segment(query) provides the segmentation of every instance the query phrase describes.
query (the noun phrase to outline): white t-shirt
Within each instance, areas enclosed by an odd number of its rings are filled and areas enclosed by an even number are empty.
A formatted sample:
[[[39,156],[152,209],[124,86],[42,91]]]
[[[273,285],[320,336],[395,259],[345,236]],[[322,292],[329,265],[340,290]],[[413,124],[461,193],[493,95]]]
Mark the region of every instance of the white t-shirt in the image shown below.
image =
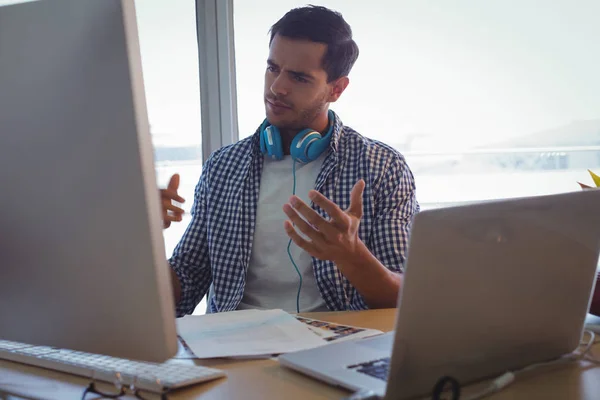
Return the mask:
[[[249,266],[247,271],[244,295],[238,309],[258,308],[263,309],[279,308],[289,312],[296,312],[296,301],[299,283],[299,277],[287,251],[289,238],[285,231],[283,224],[287,217],[282,208],[288,201],[293,192],[294,175],[293,170],[293,158],[285,155],[283,160],[278,161],[265,157],[262,171],[254,237]],[[327,308],[317,286],[314,274],[311,256],[292,242],[290,246],[290,253],[302,276],[302,284],[299,303],[301,312],[314,311],[326,311]],[[296,195],[309,205],[308,193],[314,186],[324,159],[323,155],[316,160],[307,164],[296,162]]]

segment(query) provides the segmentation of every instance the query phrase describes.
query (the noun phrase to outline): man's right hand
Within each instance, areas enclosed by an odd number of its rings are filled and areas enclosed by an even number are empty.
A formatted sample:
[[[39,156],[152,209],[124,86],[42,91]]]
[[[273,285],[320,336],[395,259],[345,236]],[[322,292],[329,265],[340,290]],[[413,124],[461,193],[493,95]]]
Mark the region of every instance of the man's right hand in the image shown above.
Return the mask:
[[[170,179],[168,187],[160,190],[163,221],[163,228],[165,229],[169,227],[173,221],[177,222],[182,220],[182,216],[185,211],[172,203],[173,200],[183,204],[186,200],[178,195],[177,191],[179,187],[180,179],[179,174],[174,174]]]

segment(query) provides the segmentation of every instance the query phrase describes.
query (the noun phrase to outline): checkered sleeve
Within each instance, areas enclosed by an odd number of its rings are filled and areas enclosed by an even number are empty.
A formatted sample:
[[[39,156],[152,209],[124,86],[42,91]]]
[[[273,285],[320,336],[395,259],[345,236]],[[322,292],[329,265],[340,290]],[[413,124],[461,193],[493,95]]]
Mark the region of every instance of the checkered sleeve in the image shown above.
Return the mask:
[[[354,311],[366,310],[370,308],[369,307],[361,294],[356,290],[354,290],[351,298],[349,310]]]
[[[194,203],[191,213],[192,217],[191,221],[169,260],[169,264],[179,278],[181,285],[181,298],[176,307],[176,316],[181,317],[187,314],[191,314],[209,288],[212,279],[208,247],[206,219],[206,198],[210,173],[211,157],[207,161],[195,190]]]
[[[419,211],[419,205],[416,199],[416,189],[413,174],[403,158],[399,153],[395,153],[393,157],[389,158],[385,164],[380,178],[373,183],[375,214],[372,228],[368,241],[367,246],[375,257],[385,266],[392,271],[402,273],[406,257],[411,226],[414,215]],[[369,308],[361,295],[356,290],[352,297],[350,308],[354,310],[361,310]]]

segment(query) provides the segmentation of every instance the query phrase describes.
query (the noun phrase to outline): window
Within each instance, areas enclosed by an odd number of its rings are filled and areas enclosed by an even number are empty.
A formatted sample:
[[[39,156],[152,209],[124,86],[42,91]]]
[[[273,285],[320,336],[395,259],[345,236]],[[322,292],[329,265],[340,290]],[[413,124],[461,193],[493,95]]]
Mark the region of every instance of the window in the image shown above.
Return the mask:
[[[473,201],[579,190],[577,180],[589,180],[586,169],[600,169],[600,53],[596,51],[600,28],[595,18],[600,14],[600,3],[594,0],[583,0],[575,4],[567,0],[540,3],[532,0],[508,1],[455,1],[413,2],[323,0],[319,4],[340,11],[351,26],[361,54],[350,76],[350,85],[340,100],[331,106],[347,124],[366,136],[386,142],[403,152],[415,176],[418,197],[423,209]],[[234,17],[239,125],[240,138],[251,135],[264,119],[263,80],[268,52],[268,30],[287,10],[307,3],[287,0],[234,0]]]
[[[175,173],[180,173],[180,194],[187,200],[183,206],[186,212],[182,222],[172,224],[169,229],[164,230],[166,253],[169,257],[189,223],[194,190],[201,172],[202,162],[201,135],[201,119],[198,54],[196,30],[196,13],[194,0],[181,0],[169,2],[158,0],[137,0],[135,4],[138,24],[146,98],[152,137],[155,153],[157,180],[160,187],[166,187],[171,176]]]

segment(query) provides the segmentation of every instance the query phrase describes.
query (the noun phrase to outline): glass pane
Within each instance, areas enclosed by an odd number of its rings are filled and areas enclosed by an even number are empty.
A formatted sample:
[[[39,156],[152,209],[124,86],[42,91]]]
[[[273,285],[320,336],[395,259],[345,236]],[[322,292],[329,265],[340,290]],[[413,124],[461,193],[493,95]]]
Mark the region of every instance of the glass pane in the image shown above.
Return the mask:
[[[538,0],[485,1],[471,0],[422,2],[375,0],[368,2],[350,2],[343,0],[322,0],[320,4],[340,11],[351,26],[361,54],[350,76],[350,85],[339,101],[331,106],[345,123],[364,135],[390,144],[404,154],[415,175],[418,197],[423,209],[463,202],[579,190],[577,180],[592,184],[586,169],[600,171],[600,53],[596,50],[600,27],[595,18],[600,14],[600,2],[593,0],[544,2],[542,9]],[[234,16],[240,137],[252,135],[264,117],[263,81],[268,51],[268,29],[289,10],[306,2],[286,0],[234,0]]]
[[[180,173],[180,187],[179,192],[186,200],[183,207],[186,213],[182,222],[174,223],[164,231],[165,246],[168,258],[181,237],[190,220],[190,211],[193,201],[194,189],[200,175],[202,158],[198,52],[196,30],[195,0],[181,0],[169,2],[161,0],[137,0],[135,4],[138,24],[145,87],[150,125],[155,152],[157,179],[160,187],[166,187],[171,176],[175,173]]]

